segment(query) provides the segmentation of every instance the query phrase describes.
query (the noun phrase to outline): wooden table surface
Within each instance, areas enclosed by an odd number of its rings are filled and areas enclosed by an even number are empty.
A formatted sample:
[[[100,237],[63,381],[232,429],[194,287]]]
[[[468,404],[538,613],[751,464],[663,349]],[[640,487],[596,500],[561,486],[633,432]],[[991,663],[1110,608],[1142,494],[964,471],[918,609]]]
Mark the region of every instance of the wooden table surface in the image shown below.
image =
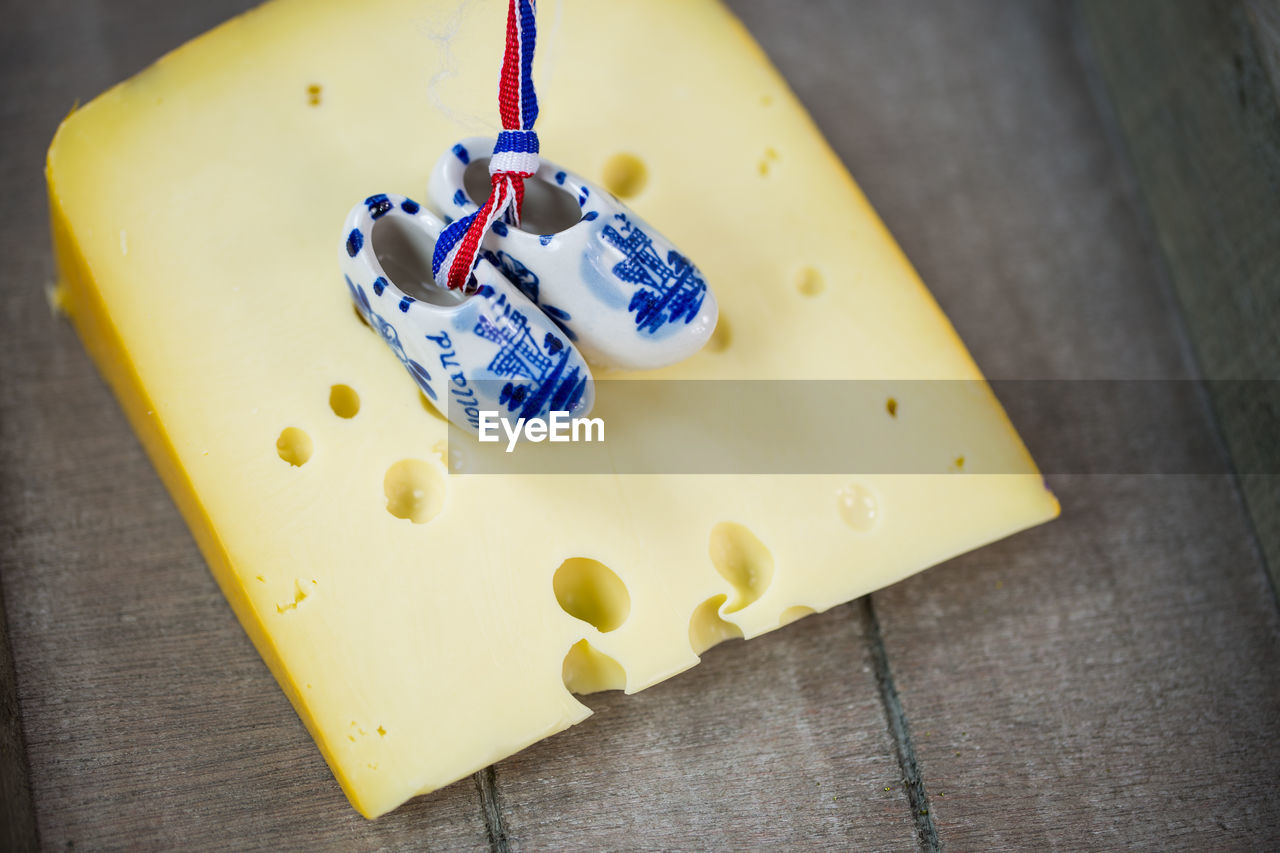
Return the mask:
[[[582,725],[372,823],[355,814],[222,598],[169,498],[68,324],[49,310],[44,289],[56,276],[47,233],[42,154],[69,109],[246,6],[248,0],[9,0],[0,11],[0,182],[5,225],[0,242],[0,568],[13,676],[0,697],[0,778],[4,791],[2,844],[50,849],[732,849],[781,847],[886,850],[1277,849],[1280,845],[1280,616],[1237,480],[1229,475],[1050,475],[1063,518],[766,637],[715,648],[696,669],[633,697],[605,693],[586,700],[598,713]],[[1197,378],[1200,369],[1077,7],[1052,0],[810,0],[734,0],[731,4],[777,63],[912,259],[988,375],[1000,378]],[[1181,415],[1197,430],[1216,430],[1208,399],[1196,398]],[[1032,443],[1054,441],[1054,424],[1021,424]]]

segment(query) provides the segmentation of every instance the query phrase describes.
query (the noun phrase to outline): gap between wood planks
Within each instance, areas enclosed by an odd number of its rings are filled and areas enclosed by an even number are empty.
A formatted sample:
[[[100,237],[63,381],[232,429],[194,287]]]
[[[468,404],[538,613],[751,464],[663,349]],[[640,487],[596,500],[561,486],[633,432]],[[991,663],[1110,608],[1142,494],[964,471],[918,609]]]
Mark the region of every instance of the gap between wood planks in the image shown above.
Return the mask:
[[[871,594],[852,603],[859,608],[866,625],[867,641],[872,658],[874,673],[890,734],[893,741],[920,849],[934,853],[941,848],[927,793],[917,759],[906,715],[896,688]]]
[[[872,659],[875,678],[901,773],[917,836],[919,848],[930,853],[937,853],[941,848],[927,793],[917,759],[906,715],[896,688],[871,595],[867,595],[849,605],[857,608],[866,626],[867,642]],[[510,849],[497,788],[495,767],[492,765],[474,774],[491,853],[509,853]]]
[[[480,798],[490,849],[494,853],[509,853],[509,844],[502,815],[502,811],[497,790],[495,766],[491,765],[474,774],[474,778]]]

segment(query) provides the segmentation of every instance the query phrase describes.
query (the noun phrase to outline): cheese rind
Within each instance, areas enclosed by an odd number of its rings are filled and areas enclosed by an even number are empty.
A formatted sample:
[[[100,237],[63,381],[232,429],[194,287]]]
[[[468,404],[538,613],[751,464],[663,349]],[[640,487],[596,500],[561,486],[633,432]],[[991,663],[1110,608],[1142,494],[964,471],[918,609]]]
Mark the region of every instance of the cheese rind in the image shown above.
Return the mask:
[[[54,241],[74,322],[168,486],[236,614],[298,711],[357,810],[373,817],[582,720],[589,712],[563,685],[567,675],[583,690],[618,685],[633,693],[698,663],[691,640],[766,633],[808,608],[820,611],[1056,515],[1057,506],[993,396],[982,402],[989,417],[940,454],[1001,457],[1012,474],[759,476],[449,476],[443,457],[446,424],[427,409],[393,354],[356,319],[333,261],[338,225],[353,202],[382,190],[420,197],[436,152],[491,121],[504,4],[374,0],[362,4],[276,0],[197,39],[68,117],[51,145],[47,169]],[[718,379],[869,378],[980,379],[980,373],[894,243],[776,72],[731,14],[711,0],[600,3],[566,0],[558,29],[545,21],[539,60],[543,150],[596,179],[619,152],[643,161],[648,179],[631,204],[693,256],[718,294],[723,326],[702,354],[647,377]],[[625,586],[628,609],[619,626],[576,619],[557,600],[556,570],[575,557],[600,563]],[[276,445],[290,428],[310,439],[310,456],[294,465]],[[359,394],[355,417],[338,416],[328,404],[335,383]],[[880,408],[846,427],[852,435],[890,416]]]

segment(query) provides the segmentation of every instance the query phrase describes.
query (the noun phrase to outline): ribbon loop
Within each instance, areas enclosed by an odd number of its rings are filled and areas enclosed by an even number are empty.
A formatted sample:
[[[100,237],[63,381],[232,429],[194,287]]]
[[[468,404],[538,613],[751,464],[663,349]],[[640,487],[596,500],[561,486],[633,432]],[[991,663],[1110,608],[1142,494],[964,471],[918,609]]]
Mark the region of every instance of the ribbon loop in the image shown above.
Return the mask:
[[[539,167],[539,140],[532,128],[538,114],[538,106],[531,73],[536,37],[535,0],[509,0],[506,44],[499,87],[499,108],[504,129],[499,135],[489,164],[491,189],[489,196],[478,211],[451,224],[440,236],[433,257],[433,276],[439,285],[453,289],[465,288],[479,257],[479,248],[485,234],[500,217],[519,226],[524,194],[524,180],[533,176]]]

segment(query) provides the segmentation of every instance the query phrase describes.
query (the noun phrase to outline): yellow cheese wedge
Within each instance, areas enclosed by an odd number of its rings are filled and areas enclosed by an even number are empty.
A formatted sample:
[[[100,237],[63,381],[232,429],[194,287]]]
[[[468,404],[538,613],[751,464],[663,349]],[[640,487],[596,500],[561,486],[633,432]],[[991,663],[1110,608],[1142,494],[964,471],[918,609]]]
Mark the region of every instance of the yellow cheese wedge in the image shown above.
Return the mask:
[[[459,476],[446,473],[443,421],[431,413],[393,354],[356,317],[334,260],[340,225],[350,205],[376,191],[423,198],[430,165],[457,137],[493,129],[505,4],[420,0],[276,0],[197,39],[68,117],[47,157],[53,233],[72,318],[169,487],[226,595],[357,809],[374,817],[582,720],[590,712],[569,691],[640,690],[694,665],[704,648],[729,636],[753,637],[810,612],[823,610],[1053,516],[1059,510],[993,396],[979,395],[988,418],[935,449],[943,458],[1000,459],[1001,474],[750,476]],[[901,253],[768,60],[716,0],[569,1],[543,5],[537,73],[544,110],[538,126],[547,155],[629,194],[634,207],[695,258],[718,294],[724,319],[710,346],[689,361],[651,376],[712,379],[980,379],[978,370]],[[906,382],[895,413],[873,405],[876,430],[911,422],[912,390]]]

